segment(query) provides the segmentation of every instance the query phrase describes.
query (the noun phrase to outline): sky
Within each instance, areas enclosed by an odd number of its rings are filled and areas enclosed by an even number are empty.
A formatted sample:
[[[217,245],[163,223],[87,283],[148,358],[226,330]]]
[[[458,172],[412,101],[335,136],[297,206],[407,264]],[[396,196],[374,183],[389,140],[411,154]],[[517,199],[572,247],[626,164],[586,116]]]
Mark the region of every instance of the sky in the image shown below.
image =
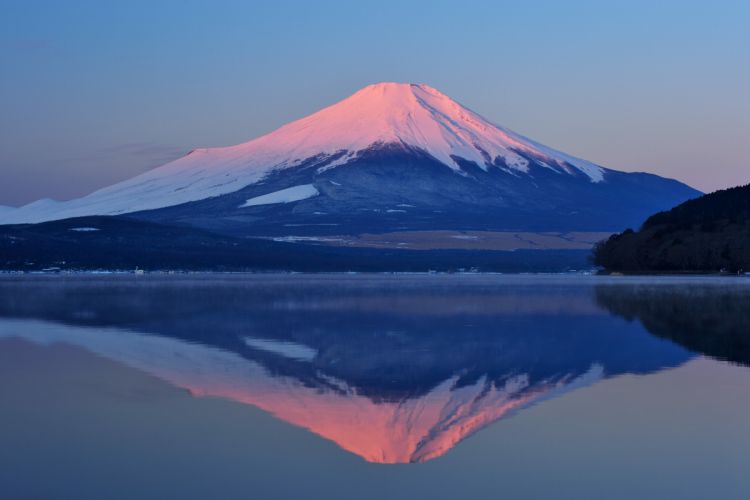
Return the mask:
[[[745,153],[750,135],[750,3],[746,1],[478,1],[200,1],[60,1],[0,0],[0,205],[20,205],[41,198],[70,199],[143,172],[200,147],[225,146],[247,141],[338,101],[371,82],[392,81],[429,84],[489,119],[552,147],[614,169],[651,172],[679,179],[705,192],[750,182],[750,164]]]

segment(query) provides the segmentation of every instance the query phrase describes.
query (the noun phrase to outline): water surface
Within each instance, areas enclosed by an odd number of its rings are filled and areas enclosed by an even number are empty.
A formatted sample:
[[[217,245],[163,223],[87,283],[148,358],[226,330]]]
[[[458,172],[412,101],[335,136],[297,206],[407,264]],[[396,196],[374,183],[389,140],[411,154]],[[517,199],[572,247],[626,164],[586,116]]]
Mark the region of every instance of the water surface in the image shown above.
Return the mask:
[[[203,275],[195,276],[41,276],[0,278],[0,483],[11,498],[384,498],[454,498],[468,495],[517,498],[747,498],[750,480],[745,472],[750,442],[750,280],[721,278],[612,278],[567,276],[431,275]]]

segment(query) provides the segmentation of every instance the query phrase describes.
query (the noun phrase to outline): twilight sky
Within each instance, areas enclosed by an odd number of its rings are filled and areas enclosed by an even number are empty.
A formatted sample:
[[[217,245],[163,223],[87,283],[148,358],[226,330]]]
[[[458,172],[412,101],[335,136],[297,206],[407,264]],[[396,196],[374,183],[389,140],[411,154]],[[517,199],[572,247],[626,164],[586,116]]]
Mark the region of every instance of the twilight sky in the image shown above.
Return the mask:
[[[0,0],[0,204],[18,205],[44,197],[69,199],[142,172],[199,147],[223,146],[243,142],[340,100],[369,83],[384,81],[428,83],[491,120],[548,145],[608,167],[629,171],[647,171],[679,179],[705,191],[750,182],[750,164],[744,152],[750,139],[750,4],[747,0],[703,2],[683,1],[408,1],[168,1]]]

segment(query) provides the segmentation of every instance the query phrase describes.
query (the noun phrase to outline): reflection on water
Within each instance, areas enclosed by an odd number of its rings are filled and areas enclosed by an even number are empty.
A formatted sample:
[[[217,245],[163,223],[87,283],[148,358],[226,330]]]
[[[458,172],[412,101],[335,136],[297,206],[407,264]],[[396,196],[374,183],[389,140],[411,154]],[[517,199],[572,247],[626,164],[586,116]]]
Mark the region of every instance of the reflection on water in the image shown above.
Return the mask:
[[[254,405],[287,422],[306,429],[371,462],[398,463],[426,461],[442,455],[470,435],[533,404],[606,378],[629,373],[646,374],[681,365],[698,353],[747,363],[750,295],[741,287],[621,284],[546,278],[469,277],[291,276],[226,276],[197,278],[41,279],[3,280],[0,285],[0,337],[21,337],[39,344],[68,343],[153,375],[200,396],[214,396]]]
[[[652,334],[676,342],[690,350],[719,359],[750,366],[750,287],[689,286],[679,285],[668,286],[662,285],[642,284],[627,287],[610,285],[596,286],[596,302],[613,313],[629,320],[638,320]]]

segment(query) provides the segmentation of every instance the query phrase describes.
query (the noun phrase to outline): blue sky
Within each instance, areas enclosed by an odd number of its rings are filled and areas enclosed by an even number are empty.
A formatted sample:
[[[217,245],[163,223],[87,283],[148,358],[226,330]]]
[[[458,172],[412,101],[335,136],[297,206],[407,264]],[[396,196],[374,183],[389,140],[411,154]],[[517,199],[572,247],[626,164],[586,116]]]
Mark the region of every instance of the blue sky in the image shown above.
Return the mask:
[[[564,151],[610,167],[630,171],[649,171],[683,180],[704,191],[750,182],[750,166],[744,153],[750,130],[750,2],[630,1],[429,2],[153,1],[0,1],[0,204],[19,205],[45,196],[65,200],[144,171],[195,148],[240,143],[339,100],[367,84],[380,81],[426,82],[494,121]]]

